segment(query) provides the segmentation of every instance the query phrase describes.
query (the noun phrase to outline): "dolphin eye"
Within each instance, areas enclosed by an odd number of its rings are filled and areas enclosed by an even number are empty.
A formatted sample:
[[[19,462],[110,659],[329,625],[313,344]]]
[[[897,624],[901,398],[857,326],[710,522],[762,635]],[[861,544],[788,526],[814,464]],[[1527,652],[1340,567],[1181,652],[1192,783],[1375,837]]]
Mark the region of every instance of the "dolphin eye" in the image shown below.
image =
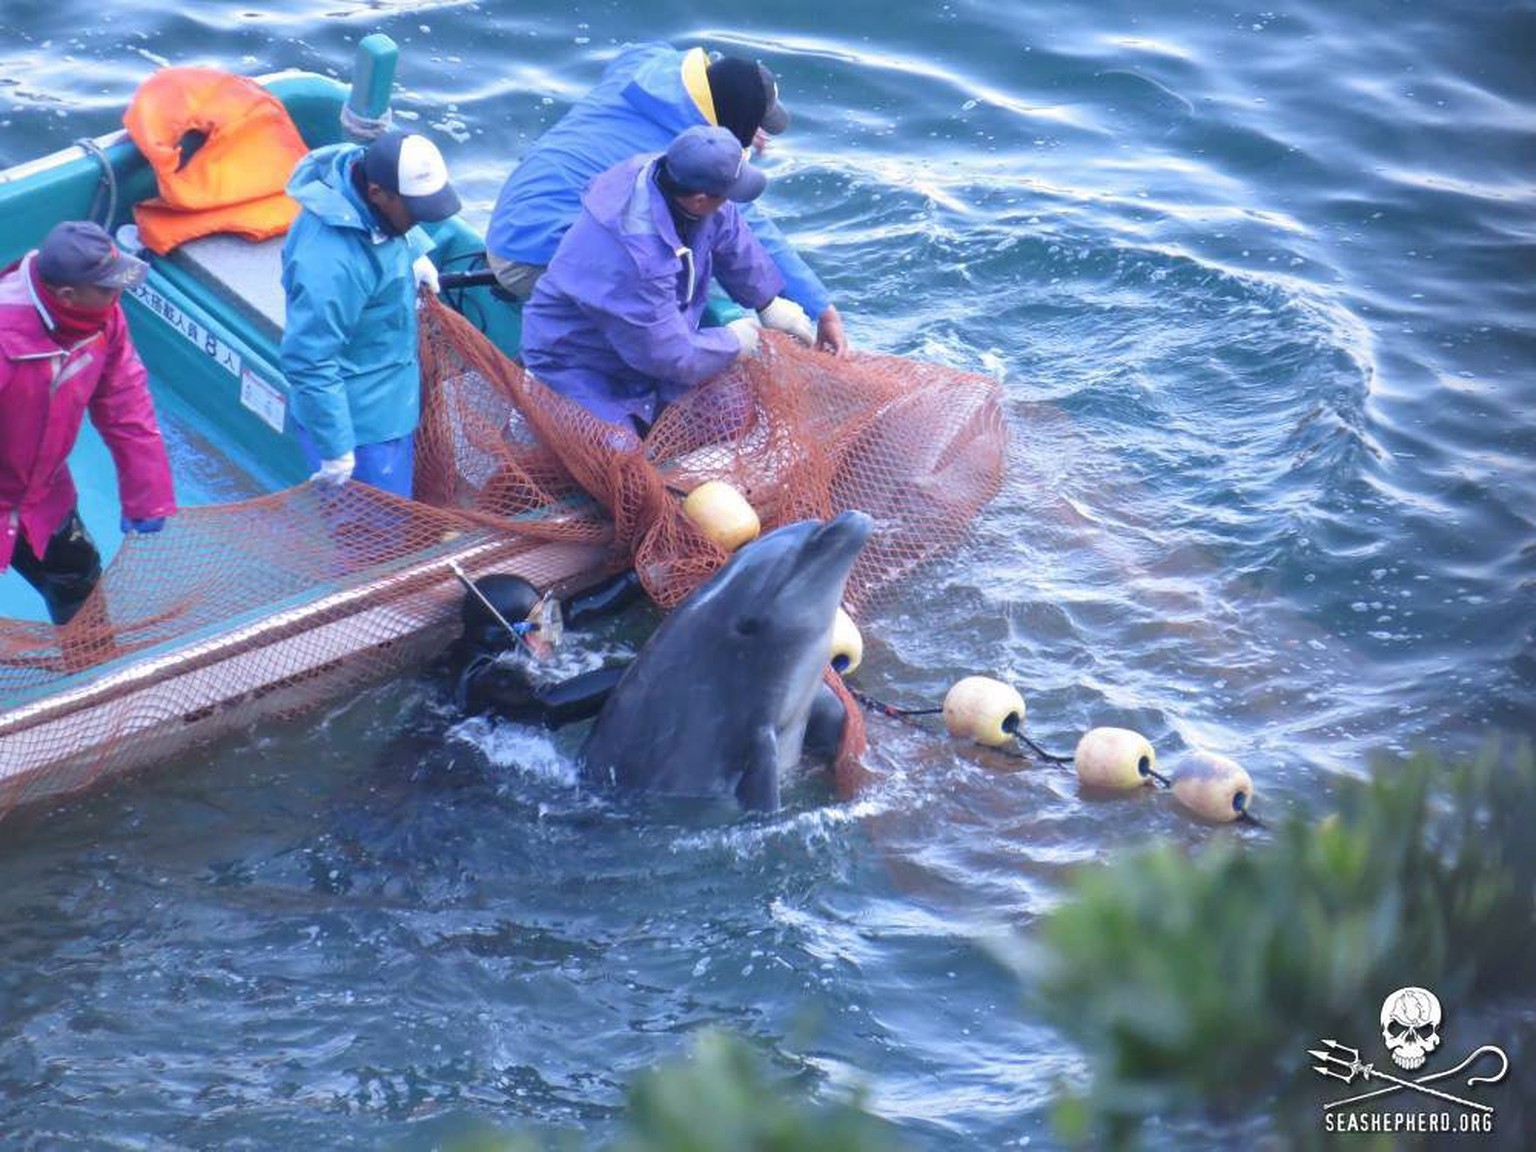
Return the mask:
[[[753,636],[760,630],[761,622],[759,618],[751,616],[737,618],[733,623],[733,632],[739,636]]]

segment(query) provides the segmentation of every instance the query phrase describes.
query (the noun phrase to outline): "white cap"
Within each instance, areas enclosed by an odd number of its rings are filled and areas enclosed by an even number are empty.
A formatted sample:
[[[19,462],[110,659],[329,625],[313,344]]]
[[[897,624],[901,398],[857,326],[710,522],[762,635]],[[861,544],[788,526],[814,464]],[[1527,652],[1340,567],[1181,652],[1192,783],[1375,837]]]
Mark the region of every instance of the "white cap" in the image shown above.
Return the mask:
[[[364,173],[367,179],[388,191],[399,195],[417,222],[434,222],[446,219],[460,211],[461,203],[449,180],[445,162],[436,145],[425,136],[390,131],[382,134],[368,145],[364,158]]]

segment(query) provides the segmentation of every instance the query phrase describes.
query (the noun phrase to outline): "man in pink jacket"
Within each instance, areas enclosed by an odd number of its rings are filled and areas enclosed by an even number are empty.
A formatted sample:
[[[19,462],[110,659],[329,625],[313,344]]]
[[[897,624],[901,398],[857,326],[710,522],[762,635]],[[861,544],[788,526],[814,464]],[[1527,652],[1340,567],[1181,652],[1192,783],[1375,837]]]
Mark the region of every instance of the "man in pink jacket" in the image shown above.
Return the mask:
[[[120,252],[104,230],[87,222],[64,222],[50,231],[42,245],[0,276],[0,571],[11,565],[42,595],[55,625],[73,618],[101,576],[100,556],[78,513],[76,489],[66,463],[87,411],[113,457],[118,476],[123,532],[158,532],[176,508],[170,468],[148,390],[146,372],[132,344],[119,300],[123,289],[140,283],[147,269],[142,261]]]

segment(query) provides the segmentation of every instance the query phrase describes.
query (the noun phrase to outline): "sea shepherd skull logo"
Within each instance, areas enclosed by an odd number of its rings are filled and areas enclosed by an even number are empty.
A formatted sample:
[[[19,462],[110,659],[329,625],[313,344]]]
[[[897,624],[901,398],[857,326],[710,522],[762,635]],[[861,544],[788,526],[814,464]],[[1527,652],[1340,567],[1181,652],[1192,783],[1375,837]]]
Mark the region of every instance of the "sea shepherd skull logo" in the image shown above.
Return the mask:
[[[1407,1070],[1414,1071],[1422,1066],[1428,1053],[1435,1050],[1441,1042],[1437,1031],[1441,1021],[1441,1007],[1437,997],[1426,989],[1408,986],[1390,995],[1383,1004],[1380,1017],[1385,1043],[1395,1063]]]
[[[1469,1076],[1465,1087],[1501,1082],[1508,1070],[1508,1058],[1501,1048],[1490,1045],[1479,1046],[1454,1068],[1406,1081],[1360,1061],[1358,1049],[1347,1047],[1331,1039],[1323,1039],[1324,1048],[1308,1052],[1319,1061],[1312,1069],[1321,1075],[1351,1083],[1357,1078],[1386,1081],[1387,1086],[1323,1105],[1326,1110],[1357,1104],[1407,1089],[1485,1113],[1493,1112],[1490,1105],[1459,1097],[1428,1085],[1459,1074],[1486,1054],[1493,1054],[1501,1064],[1495,1074]],[[1427,989],[1410,986],[1391,993],[1383,1003],[1380,1015],[1383,1040],[1394,1062],[1404,1070],[1415,1071],[1423,1066],[1428,1055],[1440,1047],[1441,1006],[1437,997]]]

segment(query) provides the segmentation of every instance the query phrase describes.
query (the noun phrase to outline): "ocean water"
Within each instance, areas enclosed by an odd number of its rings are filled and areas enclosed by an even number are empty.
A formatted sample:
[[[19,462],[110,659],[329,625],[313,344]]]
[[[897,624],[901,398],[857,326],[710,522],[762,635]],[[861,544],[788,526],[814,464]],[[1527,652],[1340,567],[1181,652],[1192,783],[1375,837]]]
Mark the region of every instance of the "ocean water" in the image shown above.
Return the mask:
[[[483,223],[508,168],[625,41],[654,38],[753,54],[776,70],[795,124],[770,153],[767,204],[830,284],[857,345],[992,373],[1005,383],[1012,444],[1007,483],[959,552],[921,574],[865,619],[864,690],[902,705],[933,705],[962,674],[993,674],[1025,693],[1034,740],[1063,752],[1092,724],[1130,725],[1150,736],[1165,767],[1198,745],[1239,758],[1256,779],[1258,813],[1322,812],[1337,781],[1420,746],[1455,755],[1536,726],[1536,291],[1536,9],[1528,4],[1305,0],[1282,9],[1119,3],[788,4],[738,13],[670,2],[155,4],[9,1],[0,15],[0,163],[10,164],[114,127],[135,84],[163,63],[347,73],[357,40],[383,30],[403,45],[396,112],[437,136],[474,222]],[[779,816],[730,820],[636,813],[575,790],[569,737],[451,720],[426,673],[379,686],[328,712],[253,732],[80,799],[0,823],[0,1130],[8,1146],[45,1148],[426,1147],[482,1124],[615,1132],[626,1082],[714,1024],[754,1037],[809,1091],[831,1098],[858,1087],[916,1148],[1053,1147],[1047,1112],[1056,1083],[1085,1073],[1082,1056],[1037,1017],[990,942],[1021,935],[1059,898],[1065,870],[1133,844],[1264,835],[1196,824],[1158,792],[1108,802],[1081,797],[1071,777],[873,717],[869,759],[882,781],[848,804],[802,781]],[[1233,1146],[1215,1121],[1182,1130],[1169,1147]],[[599,652],[633,643],[623,623],[591,638]]]

